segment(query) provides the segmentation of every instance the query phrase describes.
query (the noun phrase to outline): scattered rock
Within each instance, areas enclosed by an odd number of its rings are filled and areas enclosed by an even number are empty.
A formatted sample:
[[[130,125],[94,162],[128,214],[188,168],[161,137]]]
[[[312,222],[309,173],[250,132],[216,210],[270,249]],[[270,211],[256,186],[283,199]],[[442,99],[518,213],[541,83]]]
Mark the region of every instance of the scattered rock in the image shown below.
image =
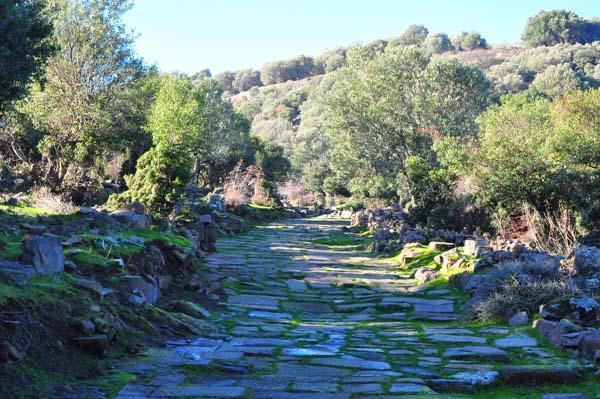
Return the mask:
[[[465,255],[472,257],[478,257],[476,258],[482,257],[490,253],[492,249],[488,245],[487,240],[478,239],[476,240],[472,239],[464,240],[464,251]]]
[[[22,249],[21,259],[24,263],[33,265],[37,273],[44,274],[55,274],[64,272],[64,259],[61,242],[59,238],[54,236],[27,236],[21,241]]]
[[[600,248],[589,246],[580,246],[574,250],[574,261],[576,272],[579,274],[584,274],[600,272]]]
[[[433,241],[428,244],[428,248],[431,250],[436,251],[446,251],[455,248],[456,246],[454,243],[446,242]]]
[[[6,341],[2,341],[0,344],[0,363],[15,362],[22,360],[25,356],[25,354],[14,347],[10,342]]]
[[[529,318],[526,311],[522,311],[515,314],[509,319],[508,324],[511,326],[518,326],[527,324],[529,322]]]
[[[151,215],[141,214],[131,210],[121,209],[110,213],[110,216],[119,222],[129,227],[134,228],[145,228],[149,227],[152,223],[152,219]]]
[[[578,353],[583,357],[590,360],[594,360],[597,354],[600,349],[600,330],[592,330],[582,333],[578,345]]]
[[[132,295],[129,295],[128,300],[129,303],[135,306],[141,306],[145,304],[146,304],[146,299],[142,296],[134,294],[130,294]]]
[[[91,320],[87,319],[85,320],[78,320],[74,322],[74,327],[80,332],[85,335],[90,335],[95,333],[96,328],[94,324]]]
[[[420,268],[415,271],[414,278],[421,284],[423,284],[427,282],[432,281],[438,278],[438,274],[435,270],[427,268]]]
[[[122,288],[127,292],[135,294],[141,296],[145,299],[147,303],[152,304],[156,303],[160,296],[160,290],[156,282],[149,282],[140,276],[129,275],[125,276],[122,276],[120,280]]]
[[[11,261],[3,259],[0,259],[0,280],[9,283],[17,285],[22,286],[28,283],[36,275],[36,271],[33,267],[25,265],[15,261]]]

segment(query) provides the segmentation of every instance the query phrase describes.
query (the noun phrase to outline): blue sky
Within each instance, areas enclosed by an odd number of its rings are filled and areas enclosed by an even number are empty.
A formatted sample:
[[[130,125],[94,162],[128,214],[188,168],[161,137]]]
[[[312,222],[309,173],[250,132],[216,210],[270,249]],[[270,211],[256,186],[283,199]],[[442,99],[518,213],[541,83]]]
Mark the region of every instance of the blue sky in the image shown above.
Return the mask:
[[[451,35],[476,29],[493,44],[517,42],[528,17],[543,9],[567,8],[584,17],[600,16],[600,8],[595,0],[403,0],[137,0],[133,9],[126,14],[124,22],[137,33],[136,50],[147,62],[156,64],[165,72],[177,71],[191,73],[207,67],[214,73],[245,68],[258,68],[265,63],[302,54],[317,55],[324,49],[396,36],[405,30],[408,25],[415,23],[426,25],[431,32],[446,32]]]

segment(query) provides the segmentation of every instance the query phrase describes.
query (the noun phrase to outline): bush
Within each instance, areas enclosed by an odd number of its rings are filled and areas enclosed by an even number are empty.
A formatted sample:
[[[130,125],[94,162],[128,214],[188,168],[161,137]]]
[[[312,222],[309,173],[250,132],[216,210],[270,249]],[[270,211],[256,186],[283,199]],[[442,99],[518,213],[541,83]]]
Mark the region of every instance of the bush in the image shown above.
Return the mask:
[[[484,299],[474,304],[470,310],[470,318],[482,321],[507,319],[519,311],[527,311],[530,315],[536,313],[541,305],[555,299],[576,294],[574,287],[569,277],[561,274],[556,270],[543,268],[530,264],[511,262],[500,265],[489,273],[479,293],[483,295]]]

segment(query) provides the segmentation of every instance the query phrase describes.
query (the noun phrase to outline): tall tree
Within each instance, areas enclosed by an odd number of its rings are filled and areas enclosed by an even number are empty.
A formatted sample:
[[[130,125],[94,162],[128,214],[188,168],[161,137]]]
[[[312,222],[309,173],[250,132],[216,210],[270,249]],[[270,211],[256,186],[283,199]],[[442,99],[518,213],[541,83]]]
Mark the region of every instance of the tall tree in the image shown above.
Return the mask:
[[[27,100],[24,107],[36,128],[42,133],[43,139],[38,146],[47,165],[47,177],[52,178],[65,187],[71,187],[79,191],[92,184],[99,186],[102,161],[109,147],[119,146],[122,142],[121,132],[115,128],[119,113],[114,109],[127,110],[120,105],[125,90],[144,73],[141,63],[134,55],[132,48],[132,37],[127,31],[122,19],[123,14],[130,8],[130,0],[52,0],[51,5],[54,11],[54,32],[53,39],[57,47],[57,52],[48,62],[45,73],[45,85],[36,88],[31,98]]]
[[[7,103],[22,96],[31,77],[41,77],[45,60],[50,55],[53,48],[50,41],[52,26],[49,20],[43,0],[0,0],[0,108],[5,108]]]
[[[461,64],[457,60],[443,59],[432,61],[419,49],[400,47],[392,48],[370,61],[369,55],[356,51],[349,53],[349,65],[337,71],[337,80],[325,101],[325,126],[332,139],[333,159],[332,166],[352,183],[363,178],[375,185],[385,184],[394,187],[407,188],[403,195],[412,196],[412,186],[407,170],[407,160],[414,155],[431,160],[431,144],[434,137],[447,135],[458,136],[474,135],[476,127],[474,121],[477,114],[486,107],[488,82],[478,68]]]

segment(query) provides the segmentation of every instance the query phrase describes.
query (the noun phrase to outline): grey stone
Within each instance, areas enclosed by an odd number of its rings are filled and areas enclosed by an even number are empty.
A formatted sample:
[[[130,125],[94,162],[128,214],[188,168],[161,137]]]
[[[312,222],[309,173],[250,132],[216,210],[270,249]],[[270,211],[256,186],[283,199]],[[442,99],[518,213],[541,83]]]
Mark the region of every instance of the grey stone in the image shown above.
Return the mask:
[[[575,266],[577,273],[581,274],[594,273],[600,271],[600,248],[589,246],[580,246],[574,250],[574,260]]]
[[[485,343],[487,342],[486,338],[480,337],[476,337],[472,336],[443,334],[433,334],[425,337],[429,340],[437,342],[463,343]]]
[[[9,283],[16,285],[22,286],[28,283],[36,275],[36,271],[33,267],[19,263],[19,262],[2,259],[0,259],[0,280]]]
[[[516,334],[511,335],[504,338],[495,339],[494,346],[501,348],[513,348],[533,346],[537,346],[537,342],[535,338],[530,337]]]
[[[158,390],[152,395],[158,397],[181,398],[187,398],[191,397],[198,398],[240,398],[244,397],[246,391],[244,387],[230,386],[195,385],[165,385],[158,388]]]
[[[312,364],[335,367],[353,368],[357,369],[370,370],[390,370],[391,366],[386,362],[366,360],[357,358],[316,358],[311,361],[311,365]]]
[[[152,223],[152,219],[151,215],[141,214],[131,210],[122,209],[110,213],[110,216],[119,222],[129,227],[134,228],[145,228],[149,227]]]
[[[510,318],[508,322],[510,326],[518,326],[527,324],[529,322],[529,318],[527,314],[527,312],[523,311],[515,314]]]
[[[450,359],[467,359],[478,358],[480,357],[490,361],[507,362],[509,361],[509,354],[505,350],[487,346],[463,346],[465,347],[449,348],[444,352],[443,356]]]
[[[586,395],[582,393],[574,393],[562,394],[558,393],[560,394],[546,394],[541,397],[541,399],[587,399]]]
[[[411,383],[395,383],[390,386],[389,392],[395,394],[395,393],[408,394],[419,394],[430,393],[431,389],[424,385],[415,384]]]
[[[64,258],[61,241],[58,237],[52,236],[26,236],[22,242],[22,251],[21,259],[24,263],[33,265],[37,273],[42,274],[55,274],[64,272]]]
[[[289,289],[293,292],[303,292],[307,291],[308,288],[306,284],[303,280],[298,280],[290,279],[286,281],[286,283]]]
[[[156,303],[160,296],[160,289],[157,283],[153,283],[146,281],[143,277],[139,276],[129,275],[125,275],[127,276],[122,276],[120,280],[121,286],[126,292],[130,293],[135,294],[144,298],[148,304],[152,304]]]

